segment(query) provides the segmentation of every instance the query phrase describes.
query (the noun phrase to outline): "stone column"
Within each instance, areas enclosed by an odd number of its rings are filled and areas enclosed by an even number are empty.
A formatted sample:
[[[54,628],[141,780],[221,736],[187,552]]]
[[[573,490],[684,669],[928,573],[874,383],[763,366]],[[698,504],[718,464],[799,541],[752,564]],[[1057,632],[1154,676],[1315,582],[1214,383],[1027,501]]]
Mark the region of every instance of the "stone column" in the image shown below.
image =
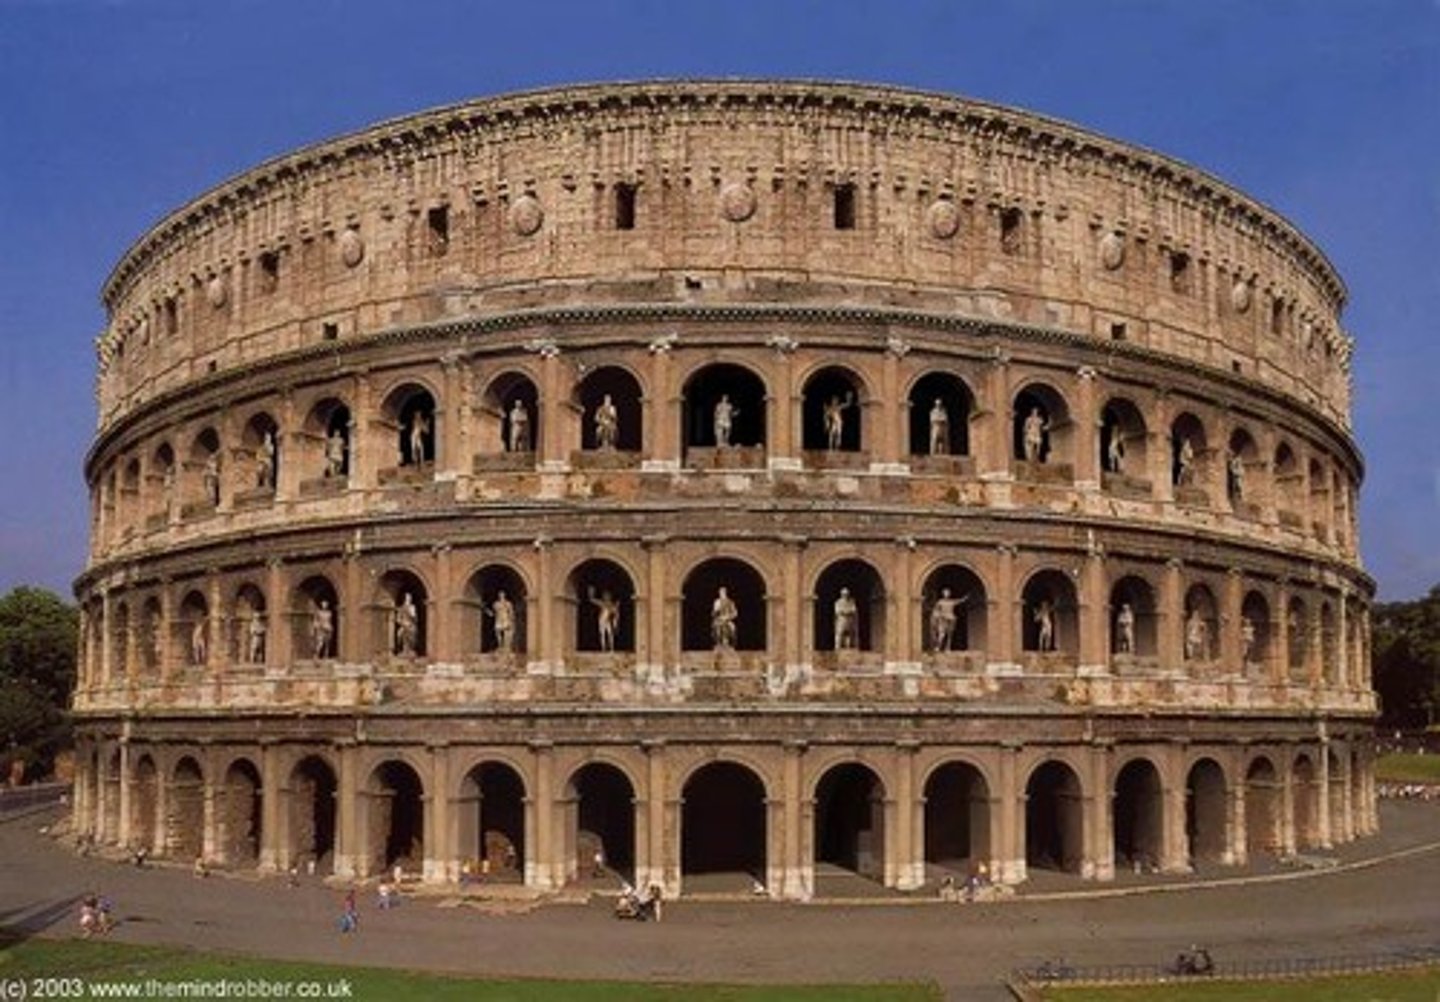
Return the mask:
[[[1219,649],[1223,673],[1242,678],[1245,673],[1241,633],[1244,587],[1243,572],[1238,568],[1228,568],[1221,604]]]
[[[900,359],[909,352],[909,346],[899,339],[892,336],[891,343],[881,358],[880,391],[870,414],[862,415],[862,422],[867,416],[872,418],[870,427],[861,429],[870,433],[871,442],[862,442],[862,446],[871,454],[873,471],[896,474],[908,473],[909,468],[907,451],[903,443],[902,426],[908,426],[907,401],[901,391]]]
[[[992,872],[996,880],[1008,884],[1017,884],[1027,879],[1025,835],[1025,790],[1020,784],[1017,759],[1020,745],[1004,741],[999,751],[998,765],[999,787],[996,793],[999,804],[997,824],[998,837],[992,839]]]
[[[1187,806],[1187,788],[1183,780],[1178,783],[1163,783],[1162,857],[1159,862],[1162,873],[1188,873],[1192,870],[1186,828]],[[1167,750],[1167,756],[1176,768],[1171,770],[1171,775],[1182,775],[1184,749],[1179,745]]]
[[[371,400],[371,385],[367,374],[363,371],[356,374],[352,391],[353,399],[349,429],[349,488],[354,489],[370,489],[377,485],[382,445],[376,442],[372,427],[375,417]]]
[[[203,670],[208,667],[208,672],[212,679],[218,680],[223,676],[225,667],[230,662],[230,653],[225,628],[227,617],[223,596],[221,572],[218,567],[208,568],[207,610],[208,614],[207,631],[207,666],[201,666]]]
[[[451,817],[452,808],[450,770],[450,750],[447,743],[437,742],[429,745],[430,775],[424,794],[424,856],[422,879],[427,883],[442,883],[458,881],[461,855],[455,842],[455,832]]]
[[[1174,471],[1174,446],[1171,429],[1172,409],[1168,390],[1162,389],[1156,393],[1149,418],[1155,423],[1147,428],[1148,441],[1147,446],[1148,472],[1154,488],[1156,499],[1162,502],[1173,502],[1175,498]]]
[[[360,749],[351,742],[337,747],[339,773],[337,780],[336,841],[334,853],[334,872],[336,876],[353,879],[366,874],[369,849],[369,837],[365,820],[361,815],[362,807],[368,807],[362,800],[360,785]]]
[[[1114,790],[1111,781],[1113,747],[1107,744],[1097,744],[1091,748],[1089,781],[1085,783],[1082,845],[1083,849],[1081,877],[1102,881],[1114,880],[1113,809]]]
[[[536,593],[533,600],[535,606],[534,627],[527,621],[527,630],[531,630],[526,647],[531,659],[526,669],[533,674],[543,674],[555,670],[562,660],[564,647],[568,640],[560,635],[560,624],[557,620],[556,609],[557,597],[555,593],[553,540],[541,534],[534,539],[533,547],[536,553]]]
[[[552,889],[561,886],[563,879],[563,861],[559,859],[560,851],[556,819],[553,748],[548,742],[531,742],[536,789],[534,800],[535,823],[534,828],[535,840],[529,843],[537,848],[531,853],[534,862],[527,860],[526,885],[542,889]]]
[[[267,561],[265,621],[266,629],[264,655],[264,662],[269,665],[290,665],[294,659],[291,618],[288,612],[289,604],[286,600],[285,577],[283,559],[273,556]]]
[[[1273,627],[1271,640],[1274,653],[1272,665],[1271,682],[1277,684],[1288,684],[1290,672],[1290,654],[1289,589],[1288,582],[1282,581],[1277,589],[1276,604],[1272,617]]]
[[[1355,681],[1352,677],[1349,653],[1349,620],[1348,613],[1350,602],[1350,597],[1347,589],[1342,589],[1338,596],[1338,606],[1336,614],[1336,635],[1334,645],[1336,660],[1336,689],[1345,690],[1356,688]]]
[[[803,569],[802,558],[807,541],[804,536],[781,536],[780,541],[783,547],[782,579],[783,595],[781,612],[783,617],[783,630],[780,645],[772,643],[772,647],[778,647],[783,664],[787,666],[798,666],[809,662],[808,651],[804,642],[805,630],[804,616],[809,606],[804,593]]]
[[[570,396],[570,382],[561,370],[559,351],[553,344],[541,346],[539,418],[541,427],[538,444],[540,469],[549,472],[565,472],[569,465],[565,436],[568,423],[565,418]]]
[[[1293,762],[1288,759],[1292,752],[1287,748],[1287,761],[1283,762],[1280,772],[1280,855],[1295,855],[1297,846],[1295,819],[1295,797],[1293,767]]]
[[[1019,635],[1021,610],[1021,596],[1016,593],[1014,578],[1014,566],[1017,550],[1013,544],[1003,543],[996,547],[995,592],[988,596],[987,625],[987,672],[992,675],[1005,675],[1019,672],[1016,656],[1020,646]]]
[[[1009,365],[1009,357],[997,350],[985,374],[984,385],[980,398],[984,403],[979,415],[983,433],[974,438],[975,468],[982,478],[1001,481],[1013,479],[1012,465],[1014,406],[1011,396]]]
[[[1352,755],[1348,745],[1341,759],[1341,774],[1340,778],[1341,788],[1341,832],[1331,834],[1343,842],[1353,841],[1356,837],[1355,814],[1355,805],[1353,793]]]
[[[375,653],[367,644],[369,601],[365,594],[365,577],[359,556],[355,553],[345,553],[343,560],[343,589],[339,599],[339,633],[336,656],[336,660],[342,662],[357,662],[370,660]]]
[[[284,838],[288,824],[283,821],[283,812],[288,806],[285,778],[282,774],[279,749],[275,745],[267,743],[261,746],[260,764],[261,778],[261,818],[258,868],[265,872],[275,872],[293,864]]]
[[[304,430],[297,421],[294,410],[293,392],[288,387],[281,391],[275,420],[278,426],[275,438],[276,450],[274,480],[276,502],[289,501],[299,496],[299,485],[305,476],[300,461],[304,448]]]
[[[886,855],[892,859],[892,878],[890,885],[900,890],[910,891],[922,887],[925,881],[923,830],[923,799],[916,790],[915,760],[919,745],[915,741],[897,744],[895,756],[896,772],[895,811],[896,830],[893,837],[886,833]],[[917,831],[917,807],[922,811]]]
[[[121,847],[129,847],[132,839],[134,790],[128,738],[121,738],[119,745],[120,759],[119,763],[118,818],[116,841]]]
[[[1185,614],[1184,600],[1183,562],[1177,558],[1167,560],[1161,583],[1157,614],[1157,643],[1162,671],[1189,674],[1189,668],[1184,659],[1183,635]]]
[[[671,847],[666,844],[665,836],[666,788],[666,767],[665,744],[659,740],[642,744],[646,757],[646,799],[644,816],[640,816],[637,803],[637,834],[644,831],[646,851],[643,855],[637,852],[635,879],[637,887],[647,887],[653,884],[661,886],[669,897],[679,893],[679,886],[667,880],[667,865]]]
[[[888,617],[885,656],[888,667],[903,669],[913,664],[918,671],[923,644],[919,643],[914,618],[915,597],[911,593],[912,571],[912,552],[916,544],[913,537],[903,536],[896,540],[894,574],[889,584],[886,597]]]
[[[635,629],[637,646],[636,661],[638,665],[649,665],[662,671],[673,661],[681,646],[678,637],[667,637],[666,626],[667,586],[666,563],[666,537],[662,535],[642,536],[642,546],[646,553],[646,575],[645,588],[648,593],[646,602],[643,608],[644,618],[640,617],[642,610],[637,604]]]
[[[1330,802],[1329,742],[1322,737],[1317,753],[1314,781],[1318,786],[1313,801],[1318,817],[1315,818],[1315,828],[1319,849],[1330,849],[1333,844],[1333,835],[1331,831]]]
[[[1098,411],[1095,385],[1097,373],[1093,367],[1082,366],[1076,370],[1076,399],[1073,417],[1073,424],[1076,430],[1074,443],[1075,453],[1073,457],[1076,489],[1083,492],[1098,492],[1101,485],[1101,477],[1099,456],[1101,416]]]
[[[458,591],[451,579],[453,559],[452,547],[449,542],[439,542],[432,547],[435,593],[428,596],[429,623],[425,649],[430,662],[451,663],[462,660],[458,609],[455,601]]]
[[[436,480],[452,480],[464,470],[464,454],[462,408],[464,404],[459,353],[451,351],[440,358],[443,374],[443,400],[438,401],[432,421],[432,431],[434,443],[434,468]]]
[[[779,863],[779,873],[771,875],[771,893],[787,900],[808,900],[813,892],[806,861],[802,854],[802,802],[804,795],[802,786],[803,766],[806,744],[799,740],[789,740],[783,744],[782,779],[784,854]]]
[[[793,343],[781,336],[782,340],[775,341],[777,356],[769,382],[769,426],[767,430],[768,466],[776,470],[798,470],[802,468],[800,453],[803,440],[801,433],[802,410],[799,388],[794,385]]]
[[[101,620],[100,683],[102,688],[107,689],[114,683],[115,668],[113,650],[114,644],[112,634],[114,618],[110,589],[106,588],[101,591]]]
[[[159,589],[160,619],[155,639],[158,677],[162,683],[168,683],[172,680],[176,666],[174,655],[175,646],[172,585],[169,579],[163,578]]]
[[[1110,665],[1109,650],[1109,603],[1106,585],[1105,556],[1103,550],[1092,544],[1083,564],[1079,592],[1079,675],[1108,675]]]
[[[684,447],[681,425],[681,399],[678,391],[673,385],[673,365],[670,340],[661,336],[650,343],[650,392],[642,401],[644,432],[642,469],[660,472],[679,470]]]
[[[1246,816],[1246,784],[1243,774],[1237,772],[1237,777],[1228,788],[1227,807],[1228,812],[1227,841],[1221,859],[1222,865],[1241,866],[1248,864],[1248,838]]]
[[[202,795],[202,858],[208,861],[219,860],[223,855],[221,833],[220,829],[221,819],[217,803],[219,791],[213,779],[213,762],[207,762]]]

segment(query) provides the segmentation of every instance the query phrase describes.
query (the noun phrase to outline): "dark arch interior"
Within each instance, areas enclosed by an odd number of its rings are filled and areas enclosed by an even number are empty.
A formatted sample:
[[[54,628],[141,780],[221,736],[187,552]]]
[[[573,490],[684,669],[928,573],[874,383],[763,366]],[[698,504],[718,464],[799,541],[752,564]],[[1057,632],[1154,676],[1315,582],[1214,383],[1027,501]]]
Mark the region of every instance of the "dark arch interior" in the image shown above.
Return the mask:
[[[767,407],[765,388],[759,376],[743,366],[726,363],[704,366],[692,375],[685,385],[682,414],[684,443],[688,447],[713,447],[717,444],[714,429],[715,408],[722,396],[728,396],[730,404],[734,407],[730,444],[734,446],[757,446],[765,444]]]
[[[1242,655],[1244,622],[1248,621],[1254,633],[1250,646],[1249,662],[1253,664],[1262,664],[1268,659],[1270,646],[1270,613],[1268,603],[1260,592],[1251,592],[1246,595],[1242,605]]]
[[[247,760],[241,759],[232,764],[227,771],[225,779],[223,813],[223,852],[225,860],[232,864],[252,864],[258,859],[263,812],[261,779],[257,768]]]
[[[379,585],[380,596],[384,606],[378,610],[379,642],[376,646],[388,654],[398,654],[396,623],[396,609],[408,593],[416,609],[416,627],[415,654],[422,657],[427,651],[428,625],[428,596],[424,585],[417,575],[407,570],[393,570],[387,572],[381,577]]]
[[[156,846],[158,823],[159,776],[154,761],[146,755],[136,764],[134,780],[134,805],[132,809],[133,839],[139,845],[152,851]]]
[[[1060,762],[1047,762],[1035,770],[1028,781],[1026,791],[1026,864],[1032,868],[1078,873],[1083,859],[1083,804],[1079,780],[1069,767]]]
[[[424,858],[423,789],[419,776],[407,763],[391,760],[380,765],[372,776],[371,803],[372,872],[387,870],[397,864],[412,872],[419,871]]]
[[[1113,816],[1114,859],[1117,864],[1153,870],[1159,866],[1162,857],[1163,815],[1163,798],[1160,777],[1152,763],[1141,760],[1128,763],[1120,772],[1115,781]]]
[[[955,626],[950,638],[949,651],[984,650],[987,645],[987,597],[983,583],[973,571],[959,564],[946,564],[935,569],[926,579],[923,589],[923,619],[922,628],[925,650],[937,652],[937,637],[931,623],[931,618],[936,602],[948,589],[950,599],[964,600],[955,610]]]
[[[435,458],[436,406],[433,396],[425,389],[413,388],[392,405],[398,430],[399,464],[415,466],[433,462]],[[418,415],[421,422],[420,448],[418,456],[412,446],[411,428]]]
[[[292,611],[295,624],[293,632],[294,648],[298,659],[311,659],[315,654],[311,629],[314,611],[322,601],[327,603],[332,615],[332,634],[322,653],[321,657],[334,658],[339,656],[339,641],[341,634],[341,613],[337,592],[328,579],[315,575],[305,580],[296,591],[295,605]]]
[[[682,649],[688,651],[706,651],[715,647],[712,632],[712,608],[720,587],[725,587],[737,610],[735,649],[741,651],[762,651],[766,649],[766,625],[767,607],[764,581],[756,570],[744,561],[723,557],[708,560],[694,568],[686,578],[683,587]]]
[[[1273,765],[1266,759],[1258,759],[1250,765],[1246,775],[1245,806],[1247,847],[1251,853],[1276,853],[1281,846],[1279,820],[1279,785]]]
[[[700,768],[686,782],[682,796],[681,866],[684,874],[740,872],[763,882],[766,874],[766,810],[764,785],[750,769],[732,762],[714,762]]]
[[[966,763],[949,763],[933,771],[925,786],[924,821],[925,859],[927,863],[949,869],[960,870],[988,860],[990,854],[989,835],[990,820],[988,786],[978,769]]]
[[[168,806],[167,826],[171,849],[182,862],[202,856],[205,816],[205,784],[200,768],[193,758],[186,756],[178,762],[174,771]]]
[[[828,367],[814,374],[805,384],[803,395],[802,417],[803,421],[803,448],[808,451],[823,451],[829,448],[829,440],[825,422],[826,407],[831,401],[850,402],[841,412],[843,425],[839,451],[860,451],[862,447],[862,409],[858,379],[846,370],[838,367]]]
[[[1036,617],[1043,603],[1049,602],[1053,624],[1053,651],[1073,653],[1078,649],[1078,627],[1076,595],[1074,585],[1066,575],[1056,570],[1044,570],[1032,576],[1023,589],[1023,648],[1027,651],[1041,651],[1041,623]]]
[[[1186,829],[1190,855],[1194,860],[1219,861],[1225,853],[1227,829],[1226,818],[1226,792],[1223,772],[1218,764],[1210,759],[1202,759],[1192,767],[1187,778]]]
[[[1146,427],[1141,412],[1131,401],[1122,399],[1114,399],[1103,408],[1099,444],[1101,469],[1109,473],[1118,473],[1143,479],[1146,474]],[[1116,449],[1112,454],[1112,444]]]
[[[576,651],[602,651],[598,619],[598,609],[591,603],[590,594],[592,590],[597,598],[602,598],[608,592],[611,598],[619,601],[619,612],[614,647],[616,651],[633,652],[635,648],[635,599],[634,588],[628,575],[620,566],[609,560],[597,559],[582,563],[571,575],[571,595],[576,604]]]
[[[1068,418],[1062,398],[1047,386],[1036,385],[1027,388],[1018,393],[1014,401],[1014,416],[1012,424],[1013,452],[1015,460],[1026,461],[1025,440],[1025,425],[1032,412],[1038,415],[1045,425],[1042,435],[1037,461],[1043,463],[1053,462],[1061,458],[1056,454],[1059,435],[1066,425]]]
[[[486,402],[499,426],[500,438],[500,451],[526,453],[536,451],[536,444],[539,440],[541,418],[538,391],[530,379],[518,373],[510,372],[497,377],[487,390]],[[525,413],[524,428],[513,428],[512,417],[517,402],[521,404]]]
[[[333,770],[320,758],[307,757],[296,766],[291,781],[292,812],[290,820],[291,832],[291,848],[296,863],[303,864],[314,861],[317,872],[328,873],[333,867],[333,854],[335,846],[338,784]]]
[[[830,768],[825,774],[816,788],[814,845],[817,863],[828,863],[874,879],[883,878],[884,852],[884,789],[873,770],[857,763],[847,763]]]
[[[1189,485],[1198,487],[1202,476],[1200,468],[1208,446],[1204,428],[1198,418],[1190,413],[1180,414],[1172,425],[1171,443],[1172,457],[1172,482],[1179,485],[1181,478],[1181,453],[1184,442],[1188,441],[1193,451]]]
[[[1319,798],[1318,777],[1312,761],[1307,756],[1301,756],[1295,761],[1292,771],[1293,802],[1294,808],[1294,831],[1297,845],[1301,848],[1312,848],[1319,844],[1318,811]]]
[[[492,564],[481,568],[470,580],[467,595],[472,611],[470,622],[474,625],[467,631],[466,644],[476,644],[482,653],[496,652],[499,648],[492,608],[501,592],[512,605],[515,619],[513,643],[513,652],[524,653],[527,648],[527,591],[523,580],[515,570],[504,565]]]
[[[973,398],[962,379],[950,373],[932,372],[919,379],[912,388],[909,397],[909,451],[912,456],[931,455],[932,412],[938,400],[946,415],[945,429],[949,433],[942,437],[940,450],[935,455],[969,455],[969,422],[973,407]]]
[[[641,389],[634,376],[625,370],[615,366],[605,366],[588,373],[577,387],[576,393],[582,413],[582,448],[595,449],[599,447],[595,418],[605,396],[609,394],[618,418],[616,448],[620,451],[641,451],[643,439]]]
[[[602,763],[593,763],[581,768],[572,782],[574,795],[578,799],[576,849],[578,867],[582,873],[592,871],[598,851],[606,869],[633,883],[634,873],[635,812],[633,787],[626,777],[617,767]]]
[[[348,407],[334,400],[323,402],[316,407],[313,420],[318,427],[318,432],[323,440],[320,445],[320,468],[322,472],[329,473],[328,463],[324,458],[326,454],[326,445],[331,437],[337,435],[345,444],[340,460],[337,476],[348,476],[350,472],[351,442],[351,415]]]
[[[1123,607],[1128,604],[1133,615],[1134,650],[1129,653],[1137,657],[1153,657],[1157,652],[1157,641],[1158,627],[1154,590],[1146,580],[1136,575],[1128,575],[1117,581],[1111,592],[1111,653],[1123,654],[1119,620]]]
[[[499,762],[487,762],[472,769],[466,778],[465,795],[472,801],[473,809],[466,823],[463,843],[481,865],[481,871],[493,879],[516,881],[523,879],[526,856],[525,829],[525,791],[522,779],[512,767]]]
[[[836,626],[835,604],[843,587],[847,588],[857,607],[858,638],[855,649],[862,651],[879,650],[883,642],[885,593],[880,576],[871,565],[859,559],[845,559],[834,562],[822,572],[816,583],[814,633],[817,650],[839,650]]]

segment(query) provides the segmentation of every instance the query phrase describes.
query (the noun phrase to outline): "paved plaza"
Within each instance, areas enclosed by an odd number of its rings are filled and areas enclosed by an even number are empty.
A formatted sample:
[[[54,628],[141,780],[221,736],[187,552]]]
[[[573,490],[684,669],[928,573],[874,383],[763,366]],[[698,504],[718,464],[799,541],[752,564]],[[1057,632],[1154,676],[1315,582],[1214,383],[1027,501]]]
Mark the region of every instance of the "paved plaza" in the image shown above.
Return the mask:
[[[954,998],[998,998],[996,980],[1010,968],[1058,956],[1077,964],[1156,962],[1195,941],[1209,945],[1217,959],[1236,960],[1361,951],[1435,942],[1440,922],[1440,850],[1410,851],[1440,840],[1440,805],[1412,802],[1382,804],[1382,835],[1346,852],[1382,860],[1364,868],[1315,873],[1298,879],[1125,896],[1087,894],[1116,889],[1073,880],[1041,882],[1045,892],[1079,892],[1076,897],[981,904],[884,903],[811,905],[711,901],[671,904],[661,925],[615,922],[604,899],[494,915],[444,896],[413,898],[391,912],[376,911],[372,893],[363,894],[360,934],[342,937],[335,930],[342,890],[313,881],[293,889],[279,879],[218,875],[202,882],[181,868],[131,866],[76,855],[38,832],[50,814],[0,824],[0,921],[41,935],[73,935],[77,897],[97,888],[113,897],[121,922],[115,938],[136,943],[171,943],[271,957],[434,970],[472,975],[742,982],[935,980]]]

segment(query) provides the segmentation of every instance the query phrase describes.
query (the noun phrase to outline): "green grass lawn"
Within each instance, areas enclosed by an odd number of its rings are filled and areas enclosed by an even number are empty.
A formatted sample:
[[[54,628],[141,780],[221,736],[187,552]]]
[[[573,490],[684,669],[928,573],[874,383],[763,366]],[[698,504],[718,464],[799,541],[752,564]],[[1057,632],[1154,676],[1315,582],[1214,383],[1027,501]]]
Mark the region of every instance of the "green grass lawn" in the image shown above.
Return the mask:
[[[359,1002],[473,1002],[729,1002],[938,1002],[941,996],[937,986],[921,984],[790,986],[747,986],[512,979],[506,980],[473,979],[404,971],[267,960],[201,952],[175,947],[138,946],[102,940],[80,941],[29,940],[0,948],[0,983],[17,978],[81,978],[87,983],[142,982],[151,978],[164,981],[261,979],[271,982],[319,982],[322,999],[329,985],[348,980],[351,991],[348,997]]]
[[[1247,1002],[1435,1002],[1440,996],[1440,968],[1421,971],[1263,982],[1203,982],[1183,985],[1049,989],[1042,995],[1046,1002],[1217,1002],[1235,1000]]]
[[[1407,782],[1440,783],[1440,755],[1430,754],[1421,755],[1396,753],[1383,755],[1376,760],[1376,780],[1382,782]]]

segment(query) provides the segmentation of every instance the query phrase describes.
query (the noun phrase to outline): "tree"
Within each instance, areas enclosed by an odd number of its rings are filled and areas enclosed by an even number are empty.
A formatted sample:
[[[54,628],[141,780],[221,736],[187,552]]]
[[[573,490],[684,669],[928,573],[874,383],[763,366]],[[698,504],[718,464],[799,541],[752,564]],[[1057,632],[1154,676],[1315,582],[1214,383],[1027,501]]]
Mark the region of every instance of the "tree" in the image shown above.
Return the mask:
[[[68,704],[74,687],[78,641],[78,611],[55,594],[42,588],[21,586],[0,597],[0,767],[6,776],[15,758],[24,762],[27,774],[48,774],[57,752],[68,746],[71,738]]]
[[[1440,714],[1440,584],[1422,598],[1411,602],[1387,603],[1374,609],[1374,685],[1381,697],[1383,724],[1396,727],[1427,727],[1433,725]]]

